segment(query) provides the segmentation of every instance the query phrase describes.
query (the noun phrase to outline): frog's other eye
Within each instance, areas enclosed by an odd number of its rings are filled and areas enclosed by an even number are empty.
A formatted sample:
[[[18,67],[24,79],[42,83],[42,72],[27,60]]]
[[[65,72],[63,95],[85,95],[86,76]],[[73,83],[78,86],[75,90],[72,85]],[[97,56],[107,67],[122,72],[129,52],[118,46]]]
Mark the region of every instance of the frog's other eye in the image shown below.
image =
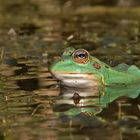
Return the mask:
[[[63,53],[63,56],[67,56],[72,55],[72,53],[76,50],[74,48],[70,47],[68,47],[68,49],[67,47]]]
[[[79,50],[75,50],[73,53],[73,60],[78,63],[84,64],[88,62],[89,60],[89,54],[86,50],[82,49],[77,49]]]

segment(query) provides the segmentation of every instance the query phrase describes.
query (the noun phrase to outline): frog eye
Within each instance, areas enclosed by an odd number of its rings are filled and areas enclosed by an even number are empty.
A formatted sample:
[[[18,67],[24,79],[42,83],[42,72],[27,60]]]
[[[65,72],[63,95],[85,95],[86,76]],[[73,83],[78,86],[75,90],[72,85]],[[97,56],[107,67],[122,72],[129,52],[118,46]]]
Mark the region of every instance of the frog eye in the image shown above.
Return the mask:
[[[84,64],[88,62],[89,58],[89,54],[86,50],[82,49],[77,49],[79,50],[75,50],[73,53],[73,60],[78,63]]]

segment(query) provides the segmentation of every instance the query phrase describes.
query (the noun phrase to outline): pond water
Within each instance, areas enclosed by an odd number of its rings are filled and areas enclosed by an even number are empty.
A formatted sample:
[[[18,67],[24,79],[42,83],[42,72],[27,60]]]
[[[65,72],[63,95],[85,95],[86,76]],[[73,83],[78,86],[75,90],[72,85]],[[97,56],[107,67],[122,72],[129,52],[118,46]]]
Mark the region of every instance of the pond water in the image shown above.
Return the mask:
[[[0,79],[0,140],[55,140],[71,140],[75,139],[86,140],[129,140],[133,138],[133,140],[140,140],[140,96],[134,99],[123,97],[116,100],[108,104],[101,112],[99,106],[94,106],[96,116],[91,113],[80,113],[80,112],[73,116],[62,113],[74,106],[75,101],[73,101],[71,97],[69,100],[65,100],[58,95],[69,95],[73,94],[73,91],[61,91],[58,83],[51,75],[48,69],[51,63],[60,57],[60,56],[66,47],[71,46],[75,48],[82,48],[87,49],[90,53],[111,66],[115,66],[120,63],[135,64],[140,68],[140,19],[139,8],[131,8],[131,10],[127,8],[113,7],[84,7],[86,8],[66,7],[71,3],[67,3],[63,6],[54,1],[45,10],[43,3],[39,5],[38,1],[28,3],[27,1],[24,3],[15,1],[15,3],[1,2],[3,7],[1,9],[0,20],[1,18],[0,27]],[[87,90],[84,94],[91,94]],[[56,103],[61,106],[55,108]],[[95,102],[94,97],[91,101]]]

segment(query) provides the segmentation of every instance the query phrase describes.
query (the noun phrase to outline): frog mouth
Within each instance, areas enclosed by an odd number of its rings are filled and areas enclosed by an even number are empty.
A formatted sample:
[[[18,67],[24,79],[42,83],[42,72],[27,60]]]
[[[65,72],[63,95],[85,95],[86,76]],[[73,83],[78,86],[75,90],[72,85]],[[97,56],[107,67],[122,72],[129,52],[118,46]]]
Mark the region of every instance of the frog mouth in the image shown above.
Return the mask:
[[[70,87],[87,88],[86,87],[88,88],[89,87],[98,87],[99,85],[99,81],[96,76],[92,73],[72,73],[56,72],[51,72],[53,76],[61,82],[61,86],[62,85]]]

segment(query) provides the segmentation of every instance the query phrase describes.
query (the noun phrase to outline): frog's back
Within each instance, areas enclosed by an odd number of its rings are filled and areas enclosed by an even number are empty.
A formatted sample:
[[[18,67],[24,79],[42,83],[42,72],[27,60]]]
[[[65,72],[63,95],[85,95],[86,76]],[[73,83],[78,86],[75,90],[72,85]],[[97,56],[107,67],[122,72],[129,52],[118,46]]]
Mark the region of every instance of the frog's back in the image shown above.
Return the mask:
[[[137,66],[133,65],[129,67],[127,71],[129,73],[137,76],[140,77],[140,70]]]
[[[120,64],[115,67],[115,70],[122,72],[125,72],[136,76],[140,77],[140,70],[137,66],[133,65],[131,65],[131,66],[124,63]]]

